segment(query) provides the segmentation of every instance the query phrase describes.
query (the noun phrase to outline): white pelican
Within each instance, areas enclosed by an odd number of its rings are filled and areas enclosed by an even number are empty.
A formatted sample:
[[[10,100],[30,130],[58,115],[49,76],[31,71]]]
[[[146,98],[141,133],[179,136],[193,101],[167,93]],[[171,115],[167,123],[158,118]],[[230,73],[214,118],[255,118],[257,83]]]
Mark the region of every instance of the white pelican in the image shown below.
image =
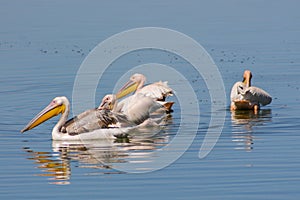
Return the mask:
[[[120,90],[117,94],[118,99],[123,97],[130,93],[135,91],[135,94],[141,94],[145,96],[149,97],[155,100],[166,108],[167,111],[170,111],[172,106],[175,102],[165,102],[166,97],[174,95],[173,94],[173,90],[168,86],[167,82],[163,82],[161,81],[150,84],[144,86],[144,85],[146,81],[146,77],[142,74],[140,74],[136,73],[130,77],[130,79]]]
[[[245,70],[243,77],[243,81],[241,82],[237,82],[234,84],[232,88],[230,98],[231,96],[231,110],[254,110],[256,113],[260,108],[260,106],[264,106],[271,103],[272,99],[272,98],[267,92],[260,88],[253,86],[251,86],[251,82],[252,74],[249,70]]]
[[[155,101],[151,98],[138,93],[128,97],[119,103],[117,103],[117,99],[115,95],[110,94],[105,96],[102,101],[98,108],[98,109],[103,110],[107,110],[105,109],[111,110],[111,113],[116,114],[119,122],[119,127],[122,127],[131,125],[141,125],[140,126],[150,125],[149,123],[150,121],[152,126],[154,122],[151,115],[155,112],[157,114],[161,113],[158,111],[164,107]],[[159,116],[161,117],[165,114],[164,113]]]
[[[146,119],[151,119],[151,114],[157,111],[162,108],[163,108],[163,106],[155,101],[151,98],[138,93],[128,97],[116,105],[115,109],[113,109],[117,112],[123,113],[127,116],[128,120],[138,125],[139,124],[143,123]]]
[[[123,135],[133,127],[115,128],[109,128],[110,126],[127,119],[122,116],[118,116],[106,109],[90,109],[67,121],[70,109],[70,103],[66,97],[63,96],[54,98],[49,105],[34,117],[21,131],[22,132],[27,131],[37,126],[47,120],[57,115],[62,114],[58,122],[54,127],[52,131],[52,140],[64,140],[99,139],[114,138],[117,136],[125,136]],[[103,108],[111,107],[108,105],[102,104]]]

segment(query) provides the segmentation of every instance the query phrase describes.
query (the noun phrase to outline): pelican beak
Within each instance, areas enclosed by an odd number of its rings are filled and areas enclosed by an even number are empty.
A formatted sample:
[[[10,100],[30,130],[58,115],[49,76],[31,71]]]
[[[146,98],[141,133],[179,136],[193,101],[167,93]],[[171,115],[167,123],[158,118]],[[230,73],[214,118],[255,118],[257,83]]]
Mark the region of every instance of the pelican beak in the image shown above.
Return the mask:
[[[119,99],[137,90],[138,84],[139,83],[130,80],[130,81],[127,82],[119,91],[116,95],[116,98]]]
[[[104,101],[103,100],[97,109],[100,110],[101,110],[105,109],[106,105],[106,102]]]
[[[59,114],[64,112],[65,108],[65,105],[58,104],[54,101],[53,100],[50,104],[34,117],[21,131],[22,133],[31,129],[32,129],[45,121]]]

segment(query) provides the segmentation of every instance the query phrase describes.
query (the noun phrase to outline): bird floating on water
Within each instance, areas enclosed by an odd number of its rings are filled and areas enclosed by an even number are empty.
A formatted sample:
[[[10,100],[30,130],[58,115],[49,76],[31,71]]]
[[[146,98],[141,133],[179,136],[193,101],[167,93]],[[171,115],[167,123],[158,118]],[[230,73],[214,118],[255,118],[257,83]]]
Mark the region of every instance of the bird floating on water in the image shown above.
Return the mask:
[[[250,70],[245,70],[244,73],[242,82],[236,82],[233,86],[231,92],[230,99],[231,97],[231,104],[230,109],[233,110],[254,110],[256,113],[260,108],[260,106],[264,106],[270,104],[272,100],[272,98],[267,92],[260,88],[251,85],[252,74]]]
[[[59,120],[52,130],[52,140],[82,140],[114,138],[120,135],[123,135],[132,128],[130,122],[121,114],[111,112],[109,109],[112,105],[107,104],[103,104],[101,109],[96,109],[98,108],[88,110],[67,121],[70,110],[70,105],[69,101],[66,97],[62,96],[53,99],[50,104],[34,117],[21,131],[22,133],[31,129],[39,125],[49,119],[60,114],[61,116]],[[116,123],[127,123],[127,127],[114,128]]]
[[[116,95],[111,94],[105,96],[98,108],[90,109],[68,120],[68,116],[70,111],[70,104],[68,99],[63,96],[54,98],[49,105],[34,117],[21,131],[22,133],[31,129],[37,126],[51,118],[60,114],[62,115],[52,131],[52,140],[80,140],[103,139],[121,137],[125,136],[132,129],[148,125],[154,125],[155,121],[148,120],[151,113],[163,107],[162,105],[157,103],[151,98],[139,94],[134,96],[128,103],[126,106],[122,105],[117,106],[117,100]],[[123,95],[127,95],[126,91]]]
[[[101,110],[106,109],[111,110],[111,112],[123,116],[126,118],[126,124],[119,123],[120,125],[117,127],[122,127],[130,125],[136,125],[143,126],[150,122],[152,123],[156,122],[152,120],[151,115],[154,113],[158,113],[162,108],[163,110],[163,105],[160,104],[155,101],[151,98],[143,95],[141,94],[136,94],[128,97],[123,101],[119,103],[117,103],[117,99],[116,95],[111,94],[107,94],[103,99],[101,103],[98,108],[99,109]],[[160,117],[164,117],[165,112]],[[124,123],[125,119],[123,122]]]
[[[156,101],[165,107],[167,112],[171,112],[171,108],[174,103],[175,102],[167,102],[165,101],[168,96],[172,96],[174,92],[168,85],[167,82],[163,82],[161,81],[146,85],[144,85],[146,81],[146,77],[142,74],[141,74],[135,73],[137,74],[132,75],[129,80],[120,90],[117,94],[118,99],[123,97],[132,92],[135,92],[136,95],[139,94],[149,97]],[[123,102],[121,103],[123,103],[127,103]]]

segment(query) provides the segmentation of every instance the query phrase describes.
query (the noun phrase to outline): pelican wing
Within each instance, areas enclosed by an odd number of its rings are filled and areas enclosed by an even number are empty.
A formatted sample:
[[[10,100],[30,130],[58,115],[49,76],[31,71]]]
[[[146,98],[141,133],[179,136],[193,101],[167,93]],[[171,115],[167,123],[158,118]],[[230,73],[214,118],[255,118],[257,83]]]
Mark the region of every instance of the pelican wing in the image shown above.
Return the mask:
[[[136,124],[139,124],[143,122],[150,117],[150,113],[151,113],[157,110],[162,107],[162,105],[158,103],[151,98],[143,95],[143,94],[138,93],[133,95],[122,100],[118,105],[115,111],[120,112],[127,116],[128,120]]]
[[[117,123],[122,123],[123,126],[125,124],[129,126],[129,123],[126,117],[119,114],[114,113],[109,110],[104,110],[92,109],[86,111],[71,119],[67,121],[60,131],[65,132],[66,132],[71,135],[75,135],[88,132],[94,131],[94,130],[106,128],[118,126]]]
[[[256,102],[264,106],[270,104],[272,100],[272,97],[267,92],[260,88],[253,86],[246,88],[243,93],[244,93],[243,95],[245,100],[248,100],[252,102]]]
[[[243,82],[237,82],[233,85],[230,96],[231,100],[231,101],[242,100],[243,100],[244,97],[241,94],[241,93],[244,89],[245,85]]]
[[[164,101],[166,97],[174,95],[173,94],[173,90],[168,86],[167,82],[164,82],[160,81],[152,84],[147,85],[142,88],[138,91],[138,93],[143,94],[157,100],[161,100]]]

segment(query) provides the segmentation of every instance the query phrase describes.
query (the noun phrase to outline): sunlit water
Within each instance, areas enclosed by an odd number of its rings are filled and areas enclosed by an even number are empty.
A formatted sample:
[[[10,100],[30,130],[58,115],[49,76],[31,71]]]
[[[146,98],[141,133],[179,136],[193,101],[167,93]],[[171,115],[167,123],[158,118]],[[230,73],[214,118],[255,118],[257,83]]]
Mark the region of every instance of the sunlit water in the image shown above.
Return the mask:
[[[260,1],[229,1],[209,3],[199,2],[180,3],[172,2],[158,3],[144,2],[140,5],[123,3],[113,4],[107,2],[86,4],[78,1],[60,2],[28,1],[25,6],[12,1],[4,3],[0,8],[0,20],[2,27],[0,33],[0,57],[1,73],[0,77],[1,111],[0,134],[1,138],[0,171],[1,182],[0,196],[4,199],[43,199],[48,198],[81,199],[87,197],[97,199],[246,199],[298,199],[300,195],[300,162],[299,157],[300,103],[299,78],[300,73],[299,4],[295,1],[271,1],[262,6]],[[241,80],[244,69],[251,69],[253,73],[253,84],[262,87],[273,96],[272,104],[264,108],[257,114],[250,112],[231,112],[226,108],[226,118],[221,136],[211,153],[203,159],[199,159],[198,154],[210,120],[210,97],[202,77],[195,76],[193,71],[186,71],[200,100],[200,122],[198,132],[192,144],[181,157],[169,166],[154,172],[142,173],[150,169],[136,168],[137,175],[115,169],[117,165],[123,163],[146,163],[155,158],[153,152],[168,145],[176,135],[180,121],[180,105],[175,104],[173,113],[163,130],[156,134],[121,140],[106,140],[88,143],[55,142],[51,140],[51,131],[57,120],[55,118],[24,134],[19,132],[29,120],[56,96],[64,95],[71,99],[74,79],[81,62],[93,47],[113,34],[132,28],[144,26],[168,27],[183,32],[202,44],[215,61],[222,75],[227,96],[234,81]],[[121,67],[128,67],[150,62],[154,62],[186,67],[188,64],[170,54],[152,50],[133,53],[115,63]],[[101,97],[113,90],[110,76],[119,75],[117,71],[110,71],[98,86],[96,96]]]

